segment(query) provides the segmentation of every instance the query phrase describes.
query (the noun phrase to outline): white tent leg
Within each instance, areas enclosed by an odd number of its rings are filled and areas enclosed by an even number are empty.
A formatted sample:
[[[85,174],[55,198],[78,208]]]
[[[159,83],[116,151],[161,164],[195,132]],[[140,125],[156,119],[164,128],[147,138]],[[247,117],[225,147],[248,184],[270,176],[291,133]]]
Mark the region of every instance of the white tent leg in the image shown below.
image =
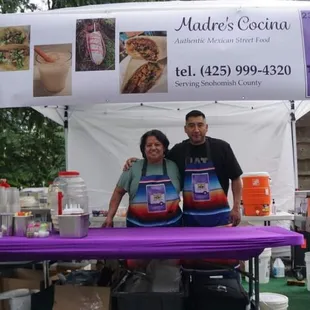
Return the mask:
[[[298,189],[299,187],[298,174],[298,166],[297,149],[297,145],[296,126],[295,108],[295,104],[294,101],[290,101],[291,105],[291,124],[292,142],[293,157],[294,163],[293,162],[294,166],[295,189]]]
[[[65,145],[65,156],[66,170],[68,170],[68,141],[69,127],[68,129],[69,121],[68,111],[69,107],[67,106],[65,106],[64,113],[64,127]]]

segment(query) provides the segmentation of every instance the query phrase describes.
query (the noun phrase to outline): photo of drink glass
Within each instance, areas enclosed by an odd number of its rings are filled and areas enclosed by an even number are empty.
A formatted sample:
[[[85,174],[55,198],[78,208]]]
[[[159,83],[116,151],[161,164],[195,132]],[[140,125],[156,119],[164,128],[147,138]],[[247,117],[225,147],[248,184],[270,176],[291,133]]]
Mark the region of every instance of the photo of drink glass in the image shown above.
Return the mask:
[[[72,44],[62,44],[58,45],[35,46],[34,49],[35,60],[34,65],[35,65],[34,72],[34,97],[49,96],[67,96],[72,94],[71,88],[71,75],[72,53]]]

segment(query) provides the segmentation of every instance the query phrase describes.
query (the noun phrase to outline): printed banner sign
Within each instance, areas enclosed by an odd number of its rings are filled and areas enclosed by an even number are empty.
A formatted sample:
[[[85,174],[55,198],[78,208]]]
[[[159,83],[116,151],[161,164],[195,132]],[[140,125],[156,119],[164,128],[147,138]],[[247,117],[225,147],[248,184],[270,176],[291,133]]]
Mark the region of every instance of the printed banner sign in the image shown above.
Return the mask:
[[[302,100],[310,97],[310,5],[308,10],[302,10],[295,7],[265,8],[229,8],[198,10],[191,10],[133,11],[103,13],[93,8],[81,13],[70,12],[2,15],[0,22],[0,107],[24,106],[75,105],[134,102],[200,101],[227,100]]]

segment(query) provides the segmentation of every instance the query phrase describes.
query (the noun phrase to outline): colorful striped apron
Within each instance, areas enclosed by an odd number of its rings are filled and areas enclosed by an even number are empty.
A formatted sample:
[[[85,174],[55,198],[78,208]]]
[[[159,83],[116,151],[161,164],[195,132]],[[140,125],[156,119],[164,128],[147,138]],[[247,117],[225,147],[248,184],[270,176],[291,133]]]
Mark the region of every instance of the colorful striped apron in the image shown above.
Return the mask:
[[[183,222],[185,227],[206,227],[231,226],[230,222],[230,209],[227,197],[220,183],[216,173],[214,165],[212,161],[209,141],[205,140],[207,160],[206,163],[189,163],[190,151],[190,144],[187,148],[186,155],[183,195]],[[230,265],[236,265],[236,260],[208,259],[203,262]]]
[[[183,196],[183,216],[184,226],[195,227],[207,227],[224,226],[229,224],[230,209],[227,197],[221,186],[216,173],[214,165],[212,161],[209,142],[208,139],[205,144],[206,146],[207,163],[189,163],[190,149],[188,145],[186,157]]]
[[[167,170],[166,161],[163,162],[163,175],[156,175],[146,176],[147,165],[147,161],[144,160],[142,172],[142,176],[140,180],[137,192],[128,209],[127,216],[127,227],[155,227],[159,226],[164,227],[171,227],[182,226],[182,212],[179,205],[180,198],[168,175]]]

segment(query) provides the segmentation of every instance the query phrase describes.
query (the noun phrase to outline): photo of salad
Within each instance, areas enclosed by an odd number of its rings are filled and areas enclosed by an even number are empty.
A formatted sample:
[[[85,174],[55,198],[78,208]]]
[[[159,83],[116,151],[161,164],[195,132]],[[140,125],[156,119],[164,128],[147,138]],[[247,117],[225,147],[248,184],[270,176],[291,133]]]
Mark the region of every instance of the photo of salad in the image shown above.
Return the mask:
[[[21,26],[15,27],[0,27],[0,71],[14,71],[29,70],[30,43],[30,26]]]

